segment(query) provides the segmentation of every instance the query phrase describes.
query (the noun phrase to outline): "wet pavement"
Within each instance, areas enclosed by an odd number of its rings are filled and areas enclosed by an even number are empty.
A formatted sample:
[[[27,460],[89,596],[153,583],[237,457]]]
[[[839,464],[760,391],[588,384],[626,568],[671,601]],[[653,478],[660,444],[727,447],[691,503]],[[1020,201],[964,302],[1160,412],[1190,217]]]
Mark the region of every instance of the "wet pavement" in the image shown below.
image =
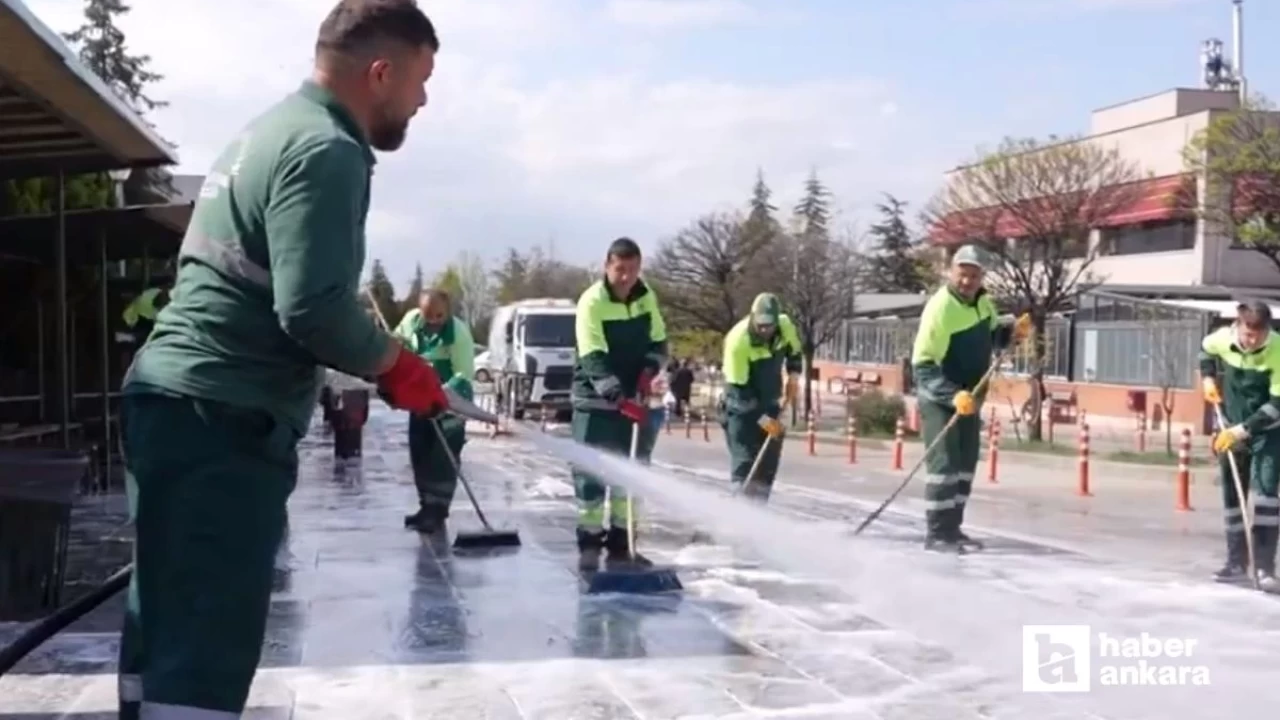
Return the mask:
[[[892,512],[868,531],[865,549],[824,548],[820,528],[861,518],[867,503],[808,486],[780,489],[769,509],[777,542],[692,543],[697,518],[657,503],[643,515],[642,552],[678,569],[686,591],[668,596],[587,595],[576,571],[572,486],[565,465],[519,438],[472,435],[463,459],[493,525],[519,529],[522,548],[466,553],[402,529],[402,516],[413,507],[404,417],[377,406],[366,429],[363,459],[339,463],[319,428],[304,442],[298,490],[290,503],[290,530],[249,717],[606,720],[805,718],[820,720],[938,720],[1114,717],[1221,717],[1221,698],[1232,697],[1238,710],[1276,706],[1272,671],[1280,657],[1280,604],[1242,590],[1213,587],[1152,569],[1122,566],[1023,537],[988,536],[989,551],[962,559],[923,555],[916,516]],[[1027,694],[1021,690],[1018,653],[1010,649],[1007,662],[985,663],[996,649],[1018,648],[1023,623],[1088,622],[1125,632],[1139,628],[1216,640],[1203,661],[1214,665],[1212,687],[1109,688],[1090,694]],[[119,608],[116,602],[40,650],[0,682],[0,720],[114,717],[114,659]],[[720,488],[709,463],[690,455],[682,476],[695,488]],[[452,532],[480,526],[459,490],[450,522]],[[804,542],[804,528],[813,528],[811,556],[786,562]],[[857,582],[827,568],[860,565]]]

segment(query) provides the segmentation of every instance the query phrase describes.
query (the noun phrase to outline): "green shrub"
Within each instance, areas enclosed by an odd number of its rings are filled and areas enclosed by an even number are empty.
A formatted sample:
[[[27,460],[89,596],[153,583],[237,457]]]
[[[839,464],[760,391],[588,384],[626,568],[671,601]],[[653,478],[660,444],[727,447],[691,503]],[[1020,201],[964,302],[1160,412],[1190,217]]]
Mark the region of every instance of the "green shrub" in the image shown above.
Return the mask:
[[[862,435],[873,434],[891,434],[895,432],[898,420],[905,416],[905,403],[901,395],[886,395],[878,389],[864,391],[861,395],[848,399],[849,408],[856,419],[858,433]]]

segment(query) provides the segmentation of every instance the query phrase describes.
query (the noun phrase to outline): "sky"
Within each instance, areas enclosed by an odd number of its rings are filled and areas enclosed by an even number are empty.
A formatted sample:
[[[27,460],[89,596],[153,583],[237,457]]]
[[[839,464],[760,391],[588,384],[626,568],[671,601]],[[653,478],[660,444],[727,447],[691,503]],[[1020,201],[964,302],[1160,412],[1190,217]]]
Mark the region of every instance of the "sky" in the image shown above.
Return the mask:
[[[743,210],[758,168],[775,191],[775,203],[789,211],[811,171],[832,189],[841,228],[865,231],[884,192],[920,207],[939,188],[943,172],[1007,137],[1084,133],[1092,110],[1175,87],[1198,87],[1200,42],[1218,36],[1231,49],[1231,0],[522,0],[420,0],[443,41],[426,108],[413,121],[406,146],[379,159],[367,232],[370,258],[382,259],[394,282],[406,282],[418,262],[432,274],[466,251],[495,261],[509,249],[539,246],[574,264],[596,264],[613,238],[632,236],[649,252],[703,213]],[[122,25],[133,52],[151,55],[153,69],[165,76],[150,93],[171,105],[149,116],[163,136],[177,145],[181,173],[201,174],[244,124],[295,88],[309,73],[316,30],[333,0],[135,0]],[[1280,97],[1280,48],[1264,30],[1280,26],[1280,1],[1246,0],[1245,66],[1251,89]],[[56,32],[78,25],[84,0],[25,0],[31,10]]]

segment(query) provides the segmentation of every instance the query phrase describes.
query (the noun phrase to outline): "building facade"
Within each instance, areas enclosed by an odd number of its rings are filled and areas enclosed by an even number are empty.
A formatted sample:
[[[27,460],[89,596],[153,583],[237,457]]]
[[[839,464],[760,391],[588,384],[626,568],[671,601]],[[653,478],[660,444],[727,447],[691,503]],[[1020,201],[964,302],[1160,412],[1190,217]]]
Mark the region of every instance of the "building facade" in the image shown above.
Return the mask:
[[[1140,416],[1157,429],[1167,423],[1206,431],[1206,409],[1196,393],[1196,352],[1202,335],[1234,316],[1233,298],[1243,294],[1274,299],[1280,317],[1280,269],[1255,251],[1237,245],[1229,233],[1195,213],[1207,190],[1204,179],[1188,172],[1184,154],[1191,140],[1217,119],[1240,108],[1237,92],[1195,89],[1177,89],[1094,111],[1087,136],[1073,142],[1098,143],[1137,167],[1142,174],[1135,202],[1096,225],[1080,255],[1094,258],[1089,271],[1102,284],[1077,300],[1075,309],[1047,322],[1046,390],[1090,419],[1091,425],[1133,429]],[[919,309],[901,308],[894,316],[850,317],[838,337],[820,350],[817,370],[829,389],[844,384],[879,387],[888,393],[910,392],[909,357]],[[1019,415],[1030,393],[1022,378],[1031,359],[1011,358],[1006,376],[993,387],[993,404],[1008,415]],[[993,225],[1000,236],[1017,243],[1018,230],[1000,220]],[[960,242],[936,232],[932,239],[951,253]],[[964,168],[956,168],[945,177],[948,183]]]

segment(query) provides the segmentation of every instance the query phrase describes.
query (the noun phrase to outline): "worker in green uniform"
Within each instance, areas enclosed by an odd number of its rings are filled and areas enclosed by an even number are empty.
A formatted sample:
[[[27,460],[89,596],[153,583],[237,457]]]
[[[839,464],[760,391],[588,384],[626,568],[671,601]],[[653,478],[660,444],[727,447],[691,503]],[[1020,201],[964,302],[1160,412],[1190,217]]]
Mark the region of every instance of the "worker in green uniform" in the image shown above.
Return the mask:
[[[783,406],[792,406],[796,400],[802,364],[801,344],[794,323],[782,310],[780,300],[771,293],[761,293],[753,301],[749,315],[741,320],[729,331],[724,340],[723,367],[725,388],[721,403],[721,421],[731,459],[731,482],[748,497],[763,501],[769,498],[781,458],[784,429],[780,419]],[[746,484],[759,454],[761,462]]]
[[[409,421],[409,447],[412,468],[419,501],[419,510],[404,518],[405,527],[428,533],[440,532],[446,521],[457,485],[457,473],[453,460],[460,461],[465,439],[465,420],[454,414],[445,414],[437,418],[413,413]],[[471,380],[475,370],[475,345],[468,324],[453,314],[451,300],[447,292],[438,289],[425,291],[420,295],[419,307],[408,311],[394,331],[409,349],[430,362],[447,387],[469,400],[475,398]],[[434,426],[438,422],[446,443],[442,446]]]
[[[160,287],[151,287],[146,289],[133,299],[123,311],[122,318],[127,328],[134,333],[137,344],[141,345],[145,341],[154,325],[159,310],[161,306],[165,289]]]
[[[326,367],[376,380],[380,394],[394,407],[429,415],[449,408],[441,381],[430,365],[375,325],[358,301],[359,277],[366,255],[364,230],[375,150],[393,151],[403,143],[409,121],[425,103],[425,89],[439,45],[434,28],[413,0],[341,0],[320,25],[313,78],[250,123],[218,157],[206,178],[179,253],[176,286],[150,337],[127,372],[122,407],[122,433],[131,513],[136,535],[133,573],[121,644],[119,678],[120,718],[232,720],[241,716],[261,652],[275,560],[298,467],[297,444],[307,430]]]
[[[640,277],[642,258],[639,246],[627,237],[612,242],[605,257],[604,278],[590,286],[579,298],[575,318],[577,355],[572,390],[572,430],[575,441],[626,457],[630,453],[633,428],[639,427],[637,460],[648,463],[658,432],[648,405],[654,379],[668,361],[667,331],[655,293]],[[606,484],[599,478],[575,467],[573,473],[579,510],[577,537],[581,569],[585,572],[598,568],[602,550],[607,552],[606,563],[622,564],[633,558],[638,566],[652,565],[645,557],[633,553],[626,529],[626,490],[616,486],[610,489],[609,529],[604,529]]]
[[[1025,314],[1013,322],[999,318],[993,302],[983,286],[985,265],[980,248],[970,245],[958,249],[952,260],[947,284],[935,292],[923,309],[912,353],[912,370],[917,382],[917,398],[923,429],[923,440],[927,448],[946,429],[946,435],[926,460],[926,549],[959,552],[983,547],[961,529],[981,448],[979,410],[988,389],[976,387],[991,366],[993,350],[1001,350],[1028,337],[1032,328],[1031,318]],[[955,415],[955,424],[945,429]]]
[[[1227,561],[1215,576],[1219,581],[1234,582],[1248,579],[1244,517],[1251,486],[1254,491],[1252,529],[1256,568],[1260,587],[1269,592],[1280,593],[1280,585],[1275,576],[1277,535],[1280,530],[1280,502],[1277,491],[1280,480],[1280,342],[1271,331],[1272,317],[1270,307],[1264,302],[1239,303],[1236,322],[1205,336],[1199,358],[1204,400],[1220,408],[1228,426],[1215,433],[1212,447],[1218,455],[1226,528]],[[1238,497],[1229,459],[1234,456],[1245,498]]]

